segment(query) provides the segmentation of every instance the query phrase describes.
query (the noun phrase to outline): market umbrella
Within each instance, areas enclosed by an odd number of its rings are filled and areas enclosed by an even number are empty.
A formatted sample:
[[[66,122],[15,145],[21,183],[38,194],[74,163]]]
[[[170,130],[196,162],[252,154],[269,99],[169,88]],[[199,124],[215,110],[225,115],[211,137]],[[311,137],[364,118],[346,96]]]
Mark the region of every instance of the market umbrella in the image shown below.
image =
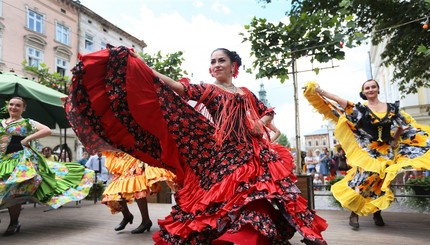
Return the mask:
[[[11,72],[0,72],[0,107],[4,106],[6,101],[15,96],[23,97],[27,103],[26,111],[23,113],[23,117],[32,119],[44,124],[53,129],[56,127],[56,123],[61,128],[69,128],[70,126],[63,105],[62,99],[68,96],[55,90],[40,84],[27,78],[23,77]]]

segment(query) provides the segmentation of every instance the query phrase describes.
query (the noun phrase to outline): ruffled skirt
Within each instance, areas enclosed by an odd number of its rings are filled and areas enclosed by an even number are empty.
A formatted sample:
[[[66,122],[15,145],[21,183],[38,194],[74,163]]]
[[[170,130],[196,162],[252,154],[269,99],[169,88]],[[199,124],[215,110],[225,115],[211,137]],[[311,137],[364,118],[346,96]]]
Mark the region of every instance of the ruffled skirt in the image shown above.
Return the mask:
[[[357,143],[356,137],[350,123],[340,109],[329,101],[324,99],[315,93],[317,84],[313,82],[309,82],[304,93],[309,102],[320,114],[336,123],[335,135],[347,155],[348,164],[352,167],[343,179],[332,186],[331,190],[335,198],[340,202],[342,206],[360,215],[367,215],[377,211],[387,209],[394,200],[394,194],[390,188],[390,184],[398,174],[405,170],[415,169],[418,170],[430,169],[430,153],[429,149],[430,143],[430,127],[418,124],[407,114],[403,112],[413,130],[414,134],[407,136],[402,136],[399,142],[399,147],[396,151],[395,157],[391,159],[383,156],[391,146],[387,144],[378,145],[374,150],[380,152],[382,156],[377,158],[373,157]]]
[[[263,140],[255,138],[248,143],[226,142],[221,148],[215,145],[212,123],[158,79],[142,61],[131,55],[129,50],[123,47],[119,47],[100,51],[81,57],[82,62],[75,68],[71,92],[66,104],[66,111],[72,126],[83,144],[91,151],[119,149],[152,166],[162,167],[171,171],[176,175],[176,181],[181,188],[175,194],[176,205],[172,209],[172,213],[163,220],[159,220],[160,231],[153,235],[156,244],[201,244],[233,242],[239,244],[289,244],[288,240],[297,232],[303,236],[306,243],[313,244],[326,244],[320,233],[327,228],[327,222],[307,207],[307,201],[300,196],[300,191],[295,185],[297,178],[292,174],[293,162],[290,152],[284,146],[272,145]]]
[[[62,163],[47,161],[38,153],[34,151],[30,148],[24,147],[24,150],[5,155],[0,163],[0,208],[9,207],[29,201],[36,202],[49,206],[53,208],[57,208],[69,202],[81,200],[87,196],[93,183],[93,179],[94,172],[85,168],[77,163],[69,162]]]
[[[113,174],[111,182],[104,191],[102,203],[103,203],[110,207],[112,213],[116,213],[121,211],[121,205],[117,202],[124,200],[128,203],[132,203],[136,199],[144,198],[154,193],[158,193],[160,190],[159,182],[164,181],[174,190],[176,190],[175,180],[176,176],[171,172],[162,168],[152,167],[137,159],[123,152],[104,152],[106,159],[105,165],[109,172]]]

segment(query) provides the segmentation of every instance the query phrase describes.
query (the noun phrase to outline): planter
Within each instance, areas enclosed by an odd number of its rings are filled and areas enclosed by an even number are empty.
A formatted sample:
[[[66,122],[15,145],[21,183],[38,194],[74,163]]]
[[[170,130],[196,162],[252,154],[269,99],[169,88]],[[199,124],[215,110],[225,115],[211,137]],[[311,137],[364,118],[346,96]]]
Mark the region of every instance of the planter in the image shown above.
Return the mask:
[[[415,195],[429,195],[430,197],[430,187],[428,186],[412,186],[413,192],[414,190]]]

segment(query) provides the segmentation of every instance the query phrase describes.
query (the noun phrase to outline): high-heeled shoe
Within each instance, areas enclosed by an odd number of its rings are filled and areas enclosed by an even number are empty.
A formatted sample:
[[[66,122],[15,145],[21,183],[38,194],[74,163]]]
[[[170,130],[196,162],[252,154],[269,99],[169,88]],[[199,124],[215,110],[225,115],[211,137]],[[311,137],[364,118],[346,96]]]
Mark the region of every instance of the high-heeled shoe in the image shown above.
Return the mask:
[[[151,226],[152,228],[152,223],[150,220],[149,223],[143,224],[145,223],[142,223],[135,229],[130,232],[133,234],[143,233],[146,229],[149,233]]]
[[[351,214],[349,218],[349,225],[355,229],[358,229],[359,227],[358,219],[359,221],[358,215],[353,212],[351,212]]]
[[[123,219],[114,229],[115,231],[119,231],[124,229],[128,223],[132,224],[133,222],[133,218],[134,218],[132,214],[131,216],[125,217]]]
[[[20,231],[20,229],[21,225],[19,223],[14,225],[10,224],[6,230],[3,234],[3,236],[9,236],[14,234]]]
[[[375,225],[380,226],[384,226],[385,224],[381,215],[381,211],[378,211],[373,214],[373,219],[375,223]]]

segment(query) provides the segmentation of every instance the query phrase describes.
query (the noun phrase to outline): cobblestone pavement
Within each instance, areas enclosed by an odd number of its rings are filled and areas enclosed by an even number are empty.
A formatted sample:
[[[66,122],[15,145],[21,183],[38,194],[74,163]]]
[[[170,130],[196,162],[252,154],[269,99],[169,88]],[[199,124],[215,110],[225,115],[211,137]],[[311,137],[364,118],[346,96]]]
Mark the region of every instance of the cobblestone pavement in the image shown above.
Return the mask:
[[[117,232],[112,229],[123,219],[121,214],[112,215],[107,207],[99,203],[95,204],[91,201],[83,201],[78,205],[71,203],[57,210],[50,210],[42,206],[30,204],[25,205],[20,219],[22,226],[20,232],[10,237],[0,237],[0,244],[28,245],[26,244],[71,245],[93,244],[116,245],[153,244],[152,235],[158,228],[156,221],[168,215],[172,204],[149,204],[150,215],[154,225],[149,233],[137,234],[131,234],[130,231],[138,226],[141,222],[136,203],[129,206],[135,218],[133,224],[127,226],[123,231]],[[349,212],[330,206],[329,197],[315,197],[317,214],[327,220],[328,228],[323,234],[328,243],[332,245],[366,244],[391,245],[418,244],[428,244],[430,231],[430,215],[419,213],[413,210],[406,209],[394,206],[382,214],[387,225],[383,227],[375,226],[371,217],[360,217],[360,230],[352,230],[348,225]],[[0,210],[0,217],[0,233],[5,230],[9,222],[9,218],[6,210]],[[300,234],[296,234],[290,241],[293,245],[302,244]]]

